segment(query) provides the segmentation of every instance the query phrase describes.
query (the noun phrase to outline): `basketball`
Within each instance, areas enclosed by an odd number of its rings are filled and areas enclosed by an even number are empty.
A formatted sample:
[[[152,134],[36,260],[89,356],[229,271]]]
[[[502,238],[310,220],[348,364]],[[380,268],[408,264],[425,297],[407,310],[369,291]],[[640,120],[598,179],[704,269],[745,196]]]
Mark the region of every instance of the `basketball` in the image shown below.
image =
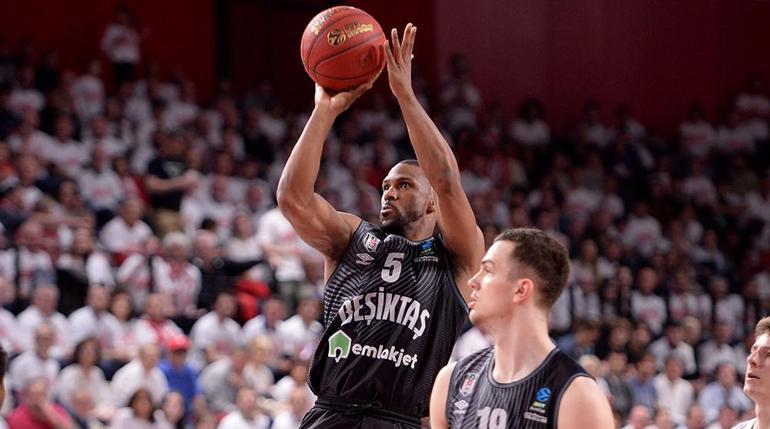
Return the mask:
[[[357,8],[346,6],[337,6],[323,11],[314,17],[307,26],[303,34],[301,44],[301,57],[305,70],[314,81],[328,91],[334,93],[352,89],[370,80],[380,71],[385,62],[381,48],[385,42],[385,36],[380,25],[371,15]]]

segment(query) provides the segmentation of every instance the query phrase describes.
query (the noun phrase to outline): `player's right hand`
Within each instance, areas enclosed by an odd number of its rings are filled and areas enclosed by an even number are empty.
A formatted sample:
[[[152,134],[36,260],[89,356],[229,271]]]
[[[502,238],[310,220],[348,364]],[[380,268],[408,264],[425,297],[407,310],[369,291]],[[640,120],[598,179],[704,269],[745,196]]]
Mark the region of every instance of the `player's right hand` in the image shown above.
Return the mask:
[[[317,84],[315,86],[315,103],[316,109],[324,109],[336,117],[349,108],[351,104],[372,87],[374,83],[379,76],[382,70],[369,81],[349,91],[341,92],[331,96],[324,88]]]

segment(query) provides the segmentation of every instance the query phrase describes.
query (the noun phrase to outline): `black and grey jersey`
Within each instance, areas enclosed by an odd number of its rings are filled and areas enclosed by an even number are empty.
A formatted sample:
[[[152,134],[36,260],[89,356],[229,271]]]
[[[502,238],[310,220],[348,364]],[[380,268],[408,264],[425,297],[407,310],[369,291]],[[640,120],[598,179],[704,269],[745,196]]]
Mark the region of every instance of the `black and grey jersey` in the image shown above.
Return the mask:
[[[456,365],[451,376],[447,394],[446,417],[450,428],[475,429],[535,429],[556,428],[559,404],[563,394],[575,377],[590,376],[578,363],[557,348],[551,351],[541,364],[528,376],[515,382],[503,384],[496,382],[492,376],[494,361],[494,347],[489,347],[460,360]]]
[[[467,316],[467,307],[455,283],[450,255],[438,235],[416,243],[398,235],[388,234],[370,223],[362,222],[353,235],[345,252],[327,283],[324,293],[324,332],[314,356],[309,375],[310,388],[319,396],[334,397],[344,400],[382,403],[383,408],[388,408],[419,416],[427,415],[430,394],[436,374],[449,360],[453,346]]]

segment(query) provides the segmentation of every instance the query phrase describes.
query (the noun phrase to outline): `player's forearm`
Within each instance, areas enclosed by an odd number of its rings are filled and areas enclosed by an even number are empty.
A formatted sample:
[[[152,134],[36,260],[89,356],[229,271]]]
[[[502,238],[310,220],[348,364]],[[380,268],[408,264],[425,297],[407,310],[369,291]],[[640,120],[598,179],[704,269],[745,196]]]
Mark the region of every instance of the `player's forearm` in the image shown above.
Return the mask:
[[[419,103],[415,95],[412,93],[408,96],[399,97],[398,101],[404,118],[412,145],[422,168],[434,189],[440,192],[450,190],[461,185],[458,165],[450,147],[446,142],[443,136],[432,120]]]
[[[330,131],[335,117],[329,110],[315,108],[303,132],[291,153],[281,176],[277,189],[277,198],[279,205],[282,209],[290,205],[298,205],[308,204],[313,197],[315,184],[319,171],[324,142]]]

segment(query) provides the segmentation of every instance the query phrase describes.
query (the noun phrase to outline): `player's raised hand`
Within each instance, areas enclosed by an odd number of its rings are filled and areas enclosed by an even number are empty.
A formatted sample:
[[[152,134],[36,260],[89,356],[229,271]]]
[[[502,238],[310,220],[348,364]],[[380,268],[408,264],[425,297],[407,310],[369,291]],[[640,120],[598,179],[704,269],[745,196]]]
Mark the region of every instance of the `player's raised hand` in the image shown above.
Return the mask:
[[[337,116],[349,108],[351,104],[372,87],[374,83],[379,76],[382,70],[371,79],[371,80],[349,91],[342,92],[332,95],[327,92],[324,88],[317,84],[315,86],[315,104],[316,108],[327,109],[332,115]]]
[[[404,30],[403,39],[399,41],[397,30],[394,28],[391,32],[391,40],[387,41],[384,48],[390,87],[394,95],[399,99],[412,96],[413,92],[411,78],[413,50],[417,27],[409,23]]]

